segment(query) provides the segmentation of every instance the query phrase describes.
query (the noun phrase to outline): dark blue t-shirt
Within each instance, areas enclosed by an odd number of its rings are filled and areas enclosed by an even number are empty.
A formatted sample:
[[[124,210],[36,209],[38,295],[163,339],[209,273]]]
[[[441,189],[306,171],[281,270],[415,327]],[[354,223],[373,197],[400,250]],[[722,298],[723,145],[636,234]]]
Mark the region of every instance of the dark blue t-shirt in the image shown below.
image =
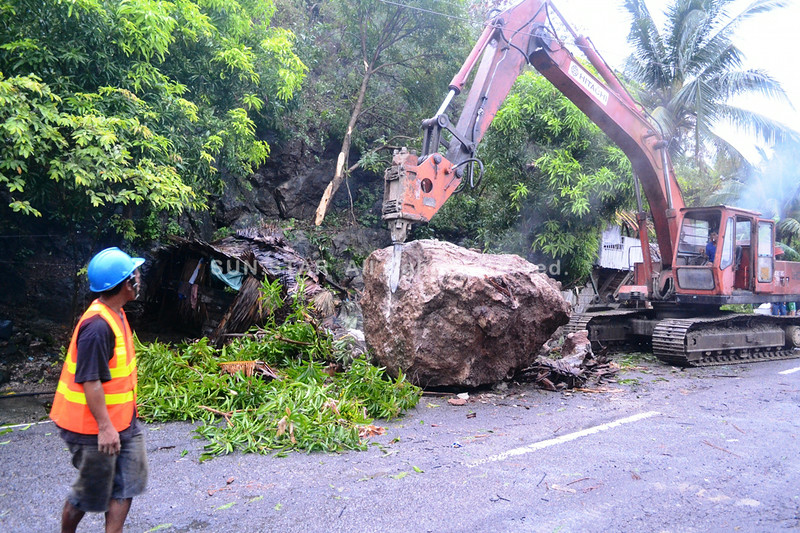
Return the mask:
[[[716,251],[716,244],[712,242],[708,242],[706,246],[706,254],[709,260],[709,261],[713,261]]]
[[[113,357],[115,344],[115,336],[112,329],[102,317],[98,315],[90,318],[83,322],[78,332],[77,343],[77,356],[75,382],[80,383],[95,381],[106,382],[112,380],[108,362]],[[89,435],[77,433],[60,428],[62,437],[67,443],[86,444],[97,443],[97,435]],[[135,408],[130,427],[120,432],[120,440],[126,440],[142,432],[142,427],[138,424]]]

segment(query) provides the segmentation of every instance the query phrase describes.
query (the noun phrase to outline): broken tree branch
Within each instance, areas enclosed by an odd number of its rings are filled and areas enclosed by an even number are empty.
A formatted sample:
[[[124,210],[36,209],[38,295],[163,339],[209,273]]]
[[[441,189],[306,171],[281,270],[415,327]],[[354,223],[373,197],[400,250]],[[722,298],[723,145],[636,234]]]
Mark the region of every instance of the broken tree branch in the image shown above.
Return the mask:
[[[233,427],[233,424],[229,417],[232,416],[233,412],[223,412],[213,408],[207,406],[199,405],[198,407],[223,417],[226,421],[229,427]]]
[[[711,443],[706,440],[701,441],[707,445],[711,447],[724,452],[740,458],[742,458],[743,457],[739,455],[724,448],[715,445]]]

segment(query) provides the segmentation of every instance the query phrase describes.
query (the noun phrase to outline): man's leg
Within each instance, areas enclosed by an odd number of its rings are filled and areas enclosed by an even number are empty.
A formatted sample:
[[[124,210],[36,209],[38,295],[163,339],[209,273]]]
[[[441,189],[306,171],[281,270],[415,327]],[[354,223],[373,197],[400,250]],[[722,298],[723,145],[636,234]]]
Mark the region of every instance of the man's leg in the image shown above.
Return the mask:
[[[75,533],[77,527],[85,513],[76,508],[68,501],[66,501],[63,508],[62,515],[62,520],[61,533]]]
[[[124,524],[132,502],[132,498],[124,499],[117,499],[111,498],[109,505],[109,510],[105,513],[106,523],[106,533],[122,533]]]

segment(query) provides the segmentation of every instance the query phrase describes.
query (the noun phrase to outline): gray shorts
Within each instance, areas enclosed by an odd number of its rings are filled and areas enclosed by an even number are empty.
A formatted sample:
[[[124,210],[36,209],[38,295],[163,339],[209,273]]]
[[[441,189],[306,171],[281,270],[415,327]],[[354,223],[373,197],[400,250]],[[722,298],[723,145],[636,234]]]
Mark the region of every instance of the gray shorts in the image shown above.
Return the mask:
[[[96,444],[67,444],[72,455],[72,463],[78,470],[79,474],[67,498],[74,507],[84,512],[107,512],[111,499],[128,499],[143,493],[147,485],[148,471],[144,435],[140,434],[121,442],[121,452],[117,455],[110,455],[99,452]]]

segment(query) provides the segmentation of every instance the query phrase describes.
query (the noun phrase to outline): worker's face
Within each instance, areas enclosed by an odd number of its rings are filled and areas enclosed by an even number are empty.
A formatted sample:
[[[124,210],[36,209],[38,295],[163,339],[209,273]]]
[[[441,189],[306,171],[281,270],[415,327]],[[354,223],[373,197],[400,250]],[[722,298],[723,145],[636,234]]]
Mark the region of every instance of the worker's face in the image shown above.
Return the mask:
[[[140,273],[137,269],[132,276],[126,283],[127,285],[127,289],[129,293],[128,301],[137,299],[139,294],[140,284]]]

